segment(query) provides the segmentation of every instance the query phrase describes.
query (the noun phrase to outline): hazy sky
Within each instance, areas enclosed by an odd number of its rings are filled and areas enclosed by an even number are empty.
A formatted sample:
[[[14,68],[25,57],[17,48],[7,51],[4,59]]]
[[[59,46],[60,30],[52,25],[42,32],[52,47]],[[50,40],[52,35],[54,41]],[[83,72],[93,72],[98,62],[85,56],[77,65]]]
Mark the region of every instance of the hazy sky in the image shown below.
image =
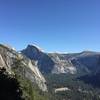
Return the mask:
[[[27,44],[34,43],[41,47],[46,51],[53,52],[53,51],[68,52],[78,52],[84,50],[91,50],[100,51],[100,0],[0,0],[0,43],[4,43],[9,44],[13,46],[19,50],[25,47]]]

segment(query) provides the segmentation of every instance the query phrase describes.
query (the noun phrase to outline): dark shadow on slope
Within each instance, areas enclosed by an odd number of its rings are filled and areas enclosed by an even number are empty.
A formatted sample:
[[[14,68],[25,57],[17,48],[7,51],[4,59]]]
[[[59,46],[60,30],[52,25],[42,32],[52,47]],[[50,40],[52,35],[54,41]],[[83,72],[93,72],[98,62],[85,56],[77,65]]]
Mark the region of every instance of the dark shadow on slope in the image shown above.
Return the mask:
[[[38,65],[41,72],[42,70],[42,73],[51,73],[52,69],[53,71],[54,66],[54,62],[47,54],[43,53],[42,52],[40,59],[38,61]]]
[[[16,79],[12,77],[7,74],[5,69],[0,69],[0,100],[25,100],[21,98],[22,94],[22,92],[19,87],[19,83],[18,83],[17,79]]]
[[[98,74],[91,74],[79,77],[78,79],[85,82],[87,84],[89,84],[93,86],[94,87],[100,88],[100,73],[96,73]]]
[[[22,51],[21,52],[21,53],[30,59],[36,61],[38,61],[38,65],[39,69],[42,73],[51,73],[52,70],[54,66],[54,62],[49,56],[49,55],[43,52],[42,52],[35,48],[29,49],[32,48],[28,46],[27,49],[26,49]]]

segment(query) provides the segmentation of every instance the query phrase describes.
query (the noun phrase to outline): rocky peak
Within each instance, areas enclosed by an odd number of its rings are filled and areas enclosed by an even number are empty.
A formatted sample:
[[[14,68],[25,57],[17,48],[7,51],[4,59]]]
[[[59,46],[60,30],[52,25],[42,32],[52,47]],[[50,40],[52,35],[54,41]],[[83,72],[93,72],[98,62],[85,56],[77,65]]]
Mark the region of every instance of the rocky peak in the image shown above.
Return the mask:
[[[39,59],[40,54],[41,56],[42,50],[43,49],[39,49],[41,48],[35,45],[31,45],[29,44],[25,49],[21,51],[21,52],[31,59],[32,59],[36,60]]]
[[[27,49],[35,50],[39,52],[43,52],[43,49],[38,46],[34,44],[29,44],[27,47]]]

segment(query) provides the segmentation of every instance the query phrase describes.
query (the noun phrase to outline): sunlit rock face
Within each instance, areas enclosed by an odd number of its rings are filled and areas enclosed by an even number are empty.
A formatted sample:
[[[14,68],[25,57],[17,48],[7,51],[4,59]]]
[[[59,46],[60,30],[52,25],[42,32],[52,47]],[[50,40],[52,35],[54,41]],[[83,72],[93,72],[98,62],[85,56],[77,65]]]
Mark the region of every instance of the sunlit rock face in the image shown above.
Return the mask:
[[[4,45],[0,44],[0,68],[5,68],[8,73],[10,74],[14,74],[13,69],[12,71],[13,67],[17,67],[16,66],[14,61],[18,59],[18,60],[21,59],[22,59],[20,63],[22,67],[23,65],[22,69],[15,68],[18,69],[18,74],[19,74],[28,79],[34,84],[35,83],[38,85],[41,90],[46,91],[47,91],[47,87],[45,83],[46,83],[46,80],[45,79],[39,70],[37,66],[37,62],[36,64],[35,61],[31,61],[29,58],[25,57],[21,54],[17,52],[13,49]]]
[[[75,74],[77,71],[73,64],[72,64],[71,60],[68,60],[64,59],[63,55],[55,53],[51,53],[53,54],[49,54],[49,55],[54,62],[55,64],[53,68],[52,73],[58,73],[56,74],[65,73]]]

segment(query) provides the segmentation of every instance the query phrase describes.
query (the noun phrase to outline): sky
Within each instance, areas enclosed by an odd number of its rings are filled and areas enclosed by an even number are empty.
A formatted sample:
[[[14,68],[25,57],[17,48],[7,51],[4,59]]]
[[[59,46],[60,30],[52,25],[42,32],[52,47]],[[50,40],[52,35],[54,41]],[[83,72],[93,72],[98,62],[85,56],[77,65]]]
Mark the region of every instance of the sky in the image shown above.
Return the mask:
[[[100,0],[0,0],[0,43],[7,44],[8,44],[14,47],[18,50],[24,49],[28,44],[35,44],[39,46],[45,50],[47,52],[80,52],[85,50],[100,51]]]

